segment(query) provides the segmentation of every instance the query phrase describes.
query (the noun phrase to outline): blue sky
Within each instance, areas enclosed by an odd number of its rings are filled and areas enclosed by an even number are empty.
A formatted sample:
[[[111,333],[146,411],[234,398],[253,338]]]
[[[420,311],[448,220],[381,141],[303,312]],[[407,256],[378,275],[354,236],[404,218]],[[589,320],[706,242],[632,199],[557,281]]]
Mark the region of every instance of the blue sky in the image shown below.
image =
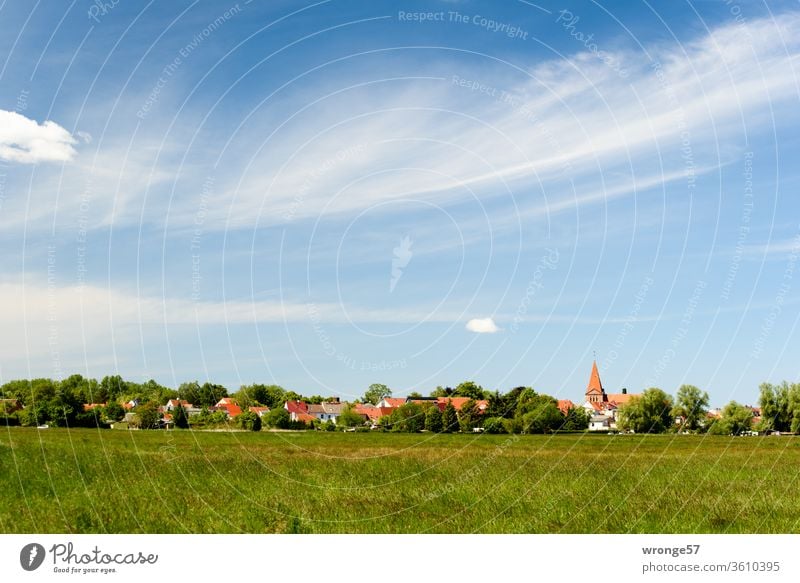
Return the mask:
[[[398,394],[471,380],[502,391],[521,384],[576,401],[583,395],[594,352],[608,390],[674,389],[687,382],[709,390],[713,403],[754,402],[760,381],[797,380],[800,207],[797,185],[800,10],[791,2],[702,2],[669,4],[482,2],[95,2],[49,3],[10,0],[0,3],[0,309],[4,326],[0,349],[1,378],[118,374],[173,385],[191,378],[225,383],[276,382],[299,391],[355,397],[371,382],[385,382]]]

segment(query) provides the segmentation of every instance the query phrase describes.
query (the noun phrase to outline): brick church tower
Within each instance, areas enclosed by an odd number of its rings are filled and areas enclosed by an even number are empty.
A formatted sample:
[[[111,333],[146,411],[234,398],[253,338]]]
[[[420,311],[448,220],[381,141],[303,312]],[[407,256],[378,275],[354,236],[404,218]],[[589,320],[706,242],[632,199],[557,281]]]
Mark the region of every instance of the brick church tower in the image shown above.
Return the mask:
[[[608,401],[608,397],[603,388],[595,360],[593,362],[592,370],[585,395],[587,401],[591,403],[603,403]]]

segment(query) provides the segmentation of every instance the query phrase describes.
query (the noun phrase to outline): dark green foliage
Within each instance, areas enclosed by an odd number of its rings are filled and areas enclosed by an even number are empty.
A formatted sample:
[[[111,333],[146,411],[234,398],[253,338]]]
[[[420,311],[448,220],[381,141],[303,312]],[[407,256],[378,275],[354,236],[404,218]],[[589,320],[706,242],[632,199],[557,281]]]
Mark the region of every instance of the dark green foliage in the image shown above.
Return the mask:
[[[500,434],[507,433],[503,417],[490,417],[485,420],[483,425],[485,433],[490,434]]]
[[[253,431],[260,431],[262,427],[262,419],[254,412],[248,411],[244,411],[235,418],[236,426],[242,429]]]
[[[192,382],[181,384],[178,390],[179,398],[187,401],[197,407],[212,407],[221,399],[228,396],[228,392],[226,388],[220,385],[209,383],[205,383],[201,385],[196,381]]]
[[[237,400],[238,404],[243,408],[251,406],[266,406],[272,409],[282,406],[286,400],[285,396],[286,392],[282,387],[275,385],[251,384],[253,385],[243,385],[238,392],[233,395]]]
[[[459,428],[463,432],[471,432],[473,428],[480,426],[482,419],[475,400],[470,399],[462,405],[458,415]]]
[[[430,432],[437,433],[441,432],[443,427],[442,420],[442,413],[437,405],[433,404],[427,408],[425,416],[425,429]]]
[[[762,383],[759,388],[760,392],[759,403],[761,410],[762,423],[759,429],[763,431],[770,430],[783,432],[792,431],[792,422],[795,417],[794,413],[795,405],[800,399],[800,385],[791,385],[785,381],[779,385],[773,385],[769,383]]]
[[[574,431],[579,431],[588,429],[590,418],[589,413],[582,407],[569,409],[565,418],[563,426],[563,430]]]
[[[288,429],[292,427],[292,423],[290,413],[282,407],[272,409],[264,416],[263,421],[266,426],[278,429]]]
[[[95,408],[88,411],[82,411],[75,415],[73,422],[72,427],[95,428],[102,428],[107,427],[101,420],[101,408]]]
[[[619,420],[618,424],[621,429],[632,430],[637,433],[663,433],[674,426],[672,411],[673,406],[671,397],[658,388],[649,388],[640,396],[632,397],[619,411]]]
[[[425,425],[425,412],[422,406],[411,402],[404,404],[393,411],[389,417],[391,425],[392,431],[415,433],[421,431]]]
[[[446,433],[450,433],[458,430],[458,419],[456,409],[449,400],[442,412],[442,432]]]
[[[149,401],[136,407],[135,412],[134,425],[140,429],[159,429],[159,422],[161,418],[161,414],[158,409],[158,405],[153,401]]]
[[[713,435],[739,435],[751,430],[753,413],[751,409],[740,404],[735,401],[732,401],[723,408],[721,417],[713,422],[708,432]]]
[[[342,412],[337,419],[338,424],[343,427],[355,427],[364,425],[365,421],[364,417],[354,412],[353,407],[348,405],[344,407]]]
[[[698,430],[702,428],[705,422],[709,403],[709,397],[707,393],[701,391],[697,387],[690,385],[682,385],[677,392],[675,405],[672,410],[672,417],[676,418],[680,417],[684,419],[681,429],[692,431]]]
[[[112,400],[113,401],[109,401],[103,411],[103,414],[106,420],[110,422],[114,422],[122,420],[124,418],[125,412],[124,408],[117,402]]]
[[[391,396],[392,392],[385,384],[373,383],[367,389],[362,399],[363,402],[375,405],[384,398]]]
[[[564,416],[553,402],[541,401],[522,415],[522,428],[524,433],[531,434],[538,434],[549,433],[562,427],[564,422]]]
[[[455,396],[467,397],[474,400],[480,400],[486,398],[487,394],[481,386],[471,381],[465,381],[458,385],[453,392],[454,397]]]
[[[185,409],[182,405],[179,405],[171,411],[173,421],[175,428],[182,429],[189,429],[189,419]]]

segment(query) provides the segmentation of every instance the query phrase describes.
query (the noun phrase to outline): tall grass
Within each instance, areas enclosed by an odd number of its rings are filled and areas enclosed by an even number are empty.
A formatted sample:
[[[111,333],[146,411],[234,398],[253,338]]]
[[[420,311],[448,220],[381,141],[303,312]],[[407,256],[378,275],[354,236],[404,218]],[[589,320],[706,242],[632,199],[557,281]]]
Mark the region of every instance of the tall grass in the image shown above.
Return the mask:
[[[779,533],[800,531],[800,439],[681,436],[617,436],[583,435],[523,436],[269,432],[117,431],[9,428],[0,434],[0,529],[5,533],[35,532],[80,533],[294,533],[477,533],[686,533],[690,532]]]

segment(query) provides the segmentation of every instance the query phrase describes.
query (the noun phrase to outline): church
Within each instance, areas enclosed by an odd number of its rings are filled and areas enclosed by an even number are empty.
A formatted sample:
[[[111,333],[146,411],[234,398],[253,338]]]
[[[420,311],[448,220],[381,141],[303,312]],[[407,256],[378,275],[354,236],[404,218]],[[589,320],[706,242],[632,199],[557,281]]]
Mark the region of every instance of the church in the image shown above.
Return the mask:
[[[590,378],[585,393],[585,401],[583,407],[590,415],[589,431],[605,431],[617,429],[617,416],[618,408],[626,403],[633,397],[638,395],[628,393],[626,388],[623,388],[621,393],[606,393],[601,381],[596,361],[593,362]]]

